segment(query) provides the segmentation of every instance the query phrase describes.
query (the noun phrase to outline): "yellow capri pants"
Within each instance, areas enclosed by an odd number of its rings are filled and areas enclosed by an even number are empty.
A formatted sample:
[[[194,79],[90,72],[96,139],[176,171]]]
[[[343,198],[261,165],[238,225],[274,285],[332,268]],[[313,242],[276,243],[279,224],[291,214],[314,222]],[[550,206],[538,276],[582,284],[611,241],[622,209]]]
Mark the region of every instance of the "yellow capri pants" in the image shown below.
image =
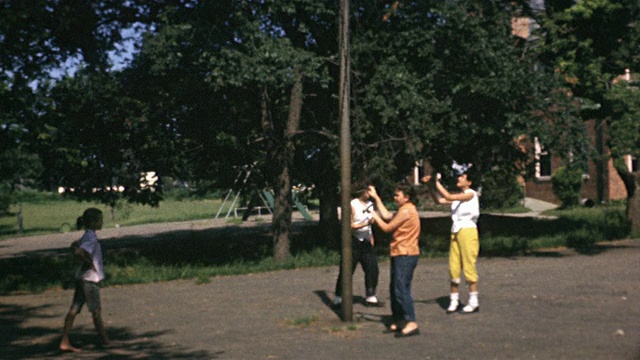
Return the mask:
[[[451,238],[449,254],[449,266],[451,282],[459,284],[461,280],[461,273],[463,270],[466,283],[474,283],[478,281],[478,276],[476,267],[476,263],[479,252],[479,238],[477,228],[463,228],[457,233],[452,233]]]

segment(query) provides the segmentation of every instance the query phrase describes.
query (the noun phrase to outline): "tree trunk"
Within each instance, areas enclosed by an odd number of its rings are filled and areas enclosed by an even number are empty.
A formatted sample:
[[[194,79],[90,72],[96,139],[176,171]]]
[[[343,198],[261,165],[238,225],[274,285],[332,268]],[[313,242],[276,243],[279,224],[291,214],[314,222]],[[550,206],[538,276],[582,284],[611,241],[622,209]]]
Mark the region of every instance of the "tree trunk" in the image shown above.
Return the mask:
[[[631,223],[632,231],[636,236],[640,235],[640,171],[636,171],[635,173],[630,173],[632,180],[631,185],[634,187],[631,189],[627,188],[628,195],[626,212],[627,218]]]
[[[293,203],[291,194],[292,184],[290,170],[294,160],[295,150],[294,137],[299,128],[303,94],[302,93],[302,76],[298,69],[294,69],[295,82],[291,90],[289,112],[285,130],[283,146],[277,157],[280,172],[277,178],[277,182],[275,188],[275,198],[273,218],[274,259],[278,262],[285,260],[290,256],[290,237],[292,210]]]
[[[318,184],[320,207],[320,211],[319,226],[326,244],[332,249],[339,250],[341,242],[340,239],[340,223],[337,210],[339,203],[336,181],[327,181],[325,184],[324,180],[322,184]]]
[[[22,204],[20,201],[19,206],[19,207],[17,219],[17,229],[18,227],[17,234],[19,235],[23,235],[24,231],[23,222],[23,217]]]
[[[632,229],[631,230],[635,235],[640,234],[640,171],[632,172],[626,170],[628,169],[621,167],[616,167],[616,169],[625,186],[627,193],[626,217],[631,224]]]

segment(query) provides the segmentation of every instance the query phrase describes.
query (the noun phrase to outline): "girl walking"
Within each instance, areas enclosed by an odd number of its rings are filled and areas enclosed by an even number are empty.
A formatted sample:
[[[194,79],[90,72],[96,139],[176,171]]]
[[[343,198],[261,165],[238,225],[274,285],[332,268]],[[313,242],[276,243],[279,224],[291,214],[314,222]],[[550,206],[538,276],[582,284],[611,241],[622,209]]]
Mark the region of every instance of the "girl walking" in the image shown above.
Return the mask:
[[[58,348],[62,351],[80,352],[79,348],[72,346],[69,339],[69,333],[73,325],[76,316],[80,313],[82,306],[86,303],[88,309],[92,315],[94,326],[104,346],[109,345],[110,341],[105,331],[101,315],[101,306],[99,282],[105,278],[104,272],[102,250],[95,232],[101,229],[103,224],[103,216],[102,211],[96,208],[88,208],[77,221],[77,227],[86,229],[77,246],[73,246],[75,255],[80,259],[81,265],[76,273],[76,285],[72,304],[65,318],[61,341]]]

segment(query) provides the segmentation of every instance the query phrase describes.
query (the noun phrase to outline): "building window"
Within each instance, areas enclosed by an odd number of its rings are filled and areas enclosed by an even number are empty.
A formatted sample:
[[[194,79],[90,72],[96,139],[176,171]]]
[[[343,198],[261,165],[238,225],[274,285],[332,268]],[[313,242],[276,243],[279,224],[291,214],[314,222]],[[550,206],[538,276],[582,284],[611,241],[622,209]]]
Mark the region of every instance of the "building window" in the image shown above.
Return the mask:
[[[549,152],[540,143],[537,137],[534,138],[535,146],[535,177],[540,180],[549,180],[552,174],[551,169],[551,156]]]
[[[623,157],[626,165],[627,165],[627,169],[631,172],[635,172],[638,171],[638,160],[637,158],[632,156],[633,155],[627,155]]]
[[[420,185],[420,180],[424,175],[424,167],[423,160],[420,160],[415,162],[413,177],[413,185]]]

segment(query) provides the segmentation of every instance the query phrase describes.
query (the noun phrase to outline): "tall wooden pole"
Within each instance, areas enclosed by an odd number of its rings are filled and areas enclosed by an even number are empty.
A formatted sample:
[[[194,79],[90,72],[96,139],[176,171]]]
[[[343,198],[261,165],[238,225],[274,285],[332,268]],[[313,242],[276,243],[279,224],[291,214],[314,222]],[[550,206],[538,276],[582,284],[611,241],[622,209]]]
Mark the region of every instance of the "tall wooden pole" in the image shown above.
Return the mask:
[[[341,187],[341,205],[342,213],[341,217],[342,259],[341,265],[342,277],[342,320],[350,322],[353,320],[352,279],[352,252],[351,227],[350,223],[351,217],[350,197],[351,187],[351,142],[349,110],[350,98],[350,66],[349,43],[349,0],[340,0],[340,65],[339,112],[341,126],[340,131]]]

